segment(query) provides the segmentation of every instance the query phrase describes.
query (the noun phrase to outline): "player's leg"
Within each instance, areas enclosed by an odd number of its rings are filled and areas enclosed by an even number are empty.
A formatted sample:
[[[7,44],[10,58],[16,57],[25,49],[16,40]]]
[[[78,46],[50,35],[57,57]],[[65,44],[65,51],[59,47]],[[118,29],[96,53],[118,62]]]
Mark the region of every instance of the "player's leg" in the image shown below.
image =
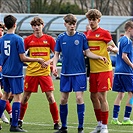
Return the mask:
[[[1,90],[1,92],[2,96],[1,94],[2,98],[0,100],[0,119],[5,109],[6,105],[6,100],[8,99],[10,91],[8,79],[6,78],[5,77],[5,82],[4,82],[6,86],[5,85],[4,90],[3,94]],[[1,129],[3,127],[1,126],[0,126]]]
[[[61,96],[60,107],[60,117],[62,125],[60,129],[56,132],[54,133],[67,133],[67,122],[68,110],[68,106],[67,102],[68,102],[69,93],[67,92],[61,92]]]
[[[49,92],[45,92],[47,99],[49,103],[49,106],[50,112],[52,116],[54,124],[54,129],[56,130],[57,129],[58,131],[59,127],[59,113],[57,103],[55,101],[54,94],[53,96],[53,91],[47,91]]]
[[[24,87],[23,82],[23,77],[19,77],[21,78],[10,78],[8,79],[10,84],[11,91],[14,96],[14,101],[12,105],[12,119],[10,128],[10,132],[25,132],[25,130],[22,130],[24,129],[18,127],[18,120],[20,113],[20,106],[21,98],[21,94],[23,91],[23,85]],[[4,87],[5,89],[5,84]]]
[[[53,119],[54,125],[54,129],[57,130],[59,129],[59,113],[57,104],[55,100],[53,92],[54,90],[54,88],[51,76],[40,76],[38,77],[39,81],[39,82],[42,92],[45,92],[47,99],[49,103],[49,109]]]
[[[122,123],[118,121],[118,117],[120,109],[121,102],[124,97],[125,93],[121,92],[118,92],[118,93],[114,102],[113,113],[113,119],[111,120],[111,124],[119,125],[123,124]]]
[[[126,103],[124,116],[124,120],[122,122],[123,125],[133,125],[133,121],[130,120],[130,116],[132,111],[132,103],[130,103],[130,99],[131,99],[133,95],[132,92],[128,92],[128,97]]]
[[[8,98],[8,94],[10,93],[4,92],[1,99],[0,100],[0,118],[1,118],[6,106],[6,101]],[[2,125],[1,124],[3,122],[0,122],[0,130],[2,129]]]
[[[28,106],[28,101],[31,95],[31,92],[28,92],[24,91],[21,102],[20,110],[20,114],[18,122],[18,125],[21,129],[22,126],[24,117]]]
[[[61,123],[62,125],[60,129],[56,132],[54,133],[67,133],[67,123],[68,109],[68,104],[69,92],[73,91],[72,90],[71,81],[71,77],[67,76],[62,76],[61,74],[60,85],[61,98],[60,103],[60,115]]]
[[[92,103],[95,115],[97,121],[97,125],[96,128],[90,133],[96,133],[101,131],[102,122],[101,124],[102,121],[101,116],[101,107],[100,102],[98,96],[99,98],[99,95],[97,91],[98,91],[97,88],[97,79],[98,75],[96,74],[92,74],[91,72],[90,76],[90,80],[89,78],[90,84],[90,96]]]
[[[82,133],[83,132],[84,124],[84,118],[85,106],[83,98],[83,92],[79,91],[80,92],[76,92],[76,97],[77,105],[77,109],[78,121],[79,125],[78,123],[78,133]]]
[[[38,88],[38,83],[39,85],[38,80],[38,76],[27,76],[26,74],[24,84],[24,91],[21,102],[20,110],[20,114],[19,121],[18,120],[19,127],[22,127],[24,116],[26,112],[28,105],[28,101],[30,97],[32,92],[36,93]]]
[[[83,95],[85,90],[86,92],[87,88],[87,81],[86,74],[82,74],[82,75],[73,76],[72,79],[72,86],[74,93],[75,91],[76,97],[77,108],[78,122],[78,133],[83,133],[84,131],[83,132],[84,124],[84,117],[85,107]]]

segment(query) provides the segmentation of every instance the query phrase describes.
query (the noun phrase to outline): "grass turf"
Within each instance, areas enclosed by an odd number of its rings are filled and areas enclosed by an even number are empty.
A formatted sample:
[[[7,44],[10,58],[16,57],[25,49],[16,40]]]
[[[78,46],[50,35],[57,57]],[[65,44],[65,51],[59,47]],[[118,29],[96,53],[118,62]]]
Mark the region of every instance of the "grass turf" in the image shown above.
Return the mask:
[[[47,102],[45,94],[42,94],[40,88],[38,92],[39,93],[32,94],[30,99],[29,101],[28,108],[26,114],[24,118],[24,122],[23,127],[25,130],[28,130],[28,133],[53,133],[56,131],[54,130],[53,129],[53,123],[52,118],[50,114],[48,102]],[[86,106],[84,125],[84,133],[88,133],[92,131],[97,124],[93,110],[92,104],[90,100],[89,93],[89,91],[86,91],[84,94],[85,108]],[[70,95],[68,103],[69,110],[68,111],[68,133],[77,133],[77,124],[78,126],[77,117],[76,106],[75,93],[72,92]],[[110,122],[112,118],[112,114],[113,104],[117,93],[110,91],[108,93],[108,99],[110,111],[109,114],[109,122],[108,126],[109,130],[109,133],[132,133],[133,131],[133,126],[126,126],[120,125],[122,126],[115,125],[111,125]],[[60,80],[54,80],[55,91],[54,92],[55,98],[58,105],[59,105],[60,101],[59,81]],[[122,102],[119,116],[119,120],[122,121],[123,119],[124,111],[126,100],[127,95],[125,95],[125,97]],[[9,125],[4,123],[2,125],[3,129],[1,131],[0,129],[0,133],[9,133]],[[131,120],[133,118],[131,113]],[[8,115],[5,111],[6,115],[7,117]]]

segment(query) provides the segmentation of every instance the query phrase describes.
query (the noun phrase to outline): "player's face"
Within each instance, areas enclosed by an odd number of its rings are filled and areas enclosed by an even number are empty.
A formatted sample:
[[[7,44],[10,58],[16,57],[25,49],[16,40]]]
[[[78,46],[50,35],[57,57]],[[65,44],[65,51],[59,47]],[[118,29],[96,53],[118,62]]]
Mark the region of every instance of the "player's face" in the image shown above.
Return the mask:
[[[130,32],[130,36],[133,37],[133,28],[131,28]]]
[[[68,34],[73,35],[75,32],[76,27],[76,23],[65,23],[65,26],[67,30]]]
[[[0,28],[0,39],[2,37],[4,32],[3,28]]]
[[[32,25],[32,26],[34,33],[38,33],[42,32],[42,30],[44,26],[43,24],[34,24],[36,25]]]
[[[98,27],[98,25],[100,21],[101,20],[96,18],[94,19],[88,19],[90,26],[92,30],[96,30]]]

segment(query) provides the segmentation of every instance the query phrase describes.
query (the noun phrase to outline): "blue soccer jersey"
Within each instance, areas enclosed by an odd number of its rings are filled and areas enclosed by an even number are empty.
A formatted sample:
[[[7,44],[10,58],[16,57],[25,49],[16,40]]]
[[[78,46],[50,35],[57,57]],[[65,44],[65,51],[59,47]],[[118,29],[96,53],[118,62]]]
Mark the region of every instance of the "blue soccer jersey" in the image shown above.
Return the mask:
[[[57,39],[56,42],[55,51],[60,52],[62,52],[62,67],[61,74],[64,75],[76,75],[85,74],[86,72],[85,67],[86,69],[85,64],[85,63],[83,51],[87,49],[88,49],[88,43],[86,38],[84,34],[82,33],[77,32],[72,36],[68,36],[66,32],[61,34],[60,34]]]
[[[130,61],[133,63],[133,50],[132,41],[128,38],[126,36],[122,36],[124,37],[121,37],[118,43],[119,52],[118,52],[116,61],[115,74],[122,74],[129,75],[133,75],[133,70],[122,58],[122,53],[127,53],[127,55]]]
[[[5,77],[14,77],[12,78],[18,77],[22,77],[23,75],[23,63],[20,59],[19,54],[25,53],[24,47],[24,43],[22,38],[19,36],[15,34],[5,34],[0,40],[0,45],[1,59],[2,71],[2,75]]]

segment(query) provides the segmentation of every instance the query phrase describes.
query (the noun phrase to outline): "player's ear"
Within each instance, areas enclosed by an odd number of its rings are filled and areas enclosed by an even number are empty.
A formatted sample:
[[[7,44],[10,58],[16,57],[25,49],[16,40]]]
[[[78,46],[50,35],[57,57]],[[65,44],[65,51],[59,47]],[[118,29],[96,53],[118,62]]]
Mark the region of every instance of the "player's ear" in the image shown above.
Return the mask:
[[[99,23],[101,19],[99,17],[98,19],[98,23]]]

